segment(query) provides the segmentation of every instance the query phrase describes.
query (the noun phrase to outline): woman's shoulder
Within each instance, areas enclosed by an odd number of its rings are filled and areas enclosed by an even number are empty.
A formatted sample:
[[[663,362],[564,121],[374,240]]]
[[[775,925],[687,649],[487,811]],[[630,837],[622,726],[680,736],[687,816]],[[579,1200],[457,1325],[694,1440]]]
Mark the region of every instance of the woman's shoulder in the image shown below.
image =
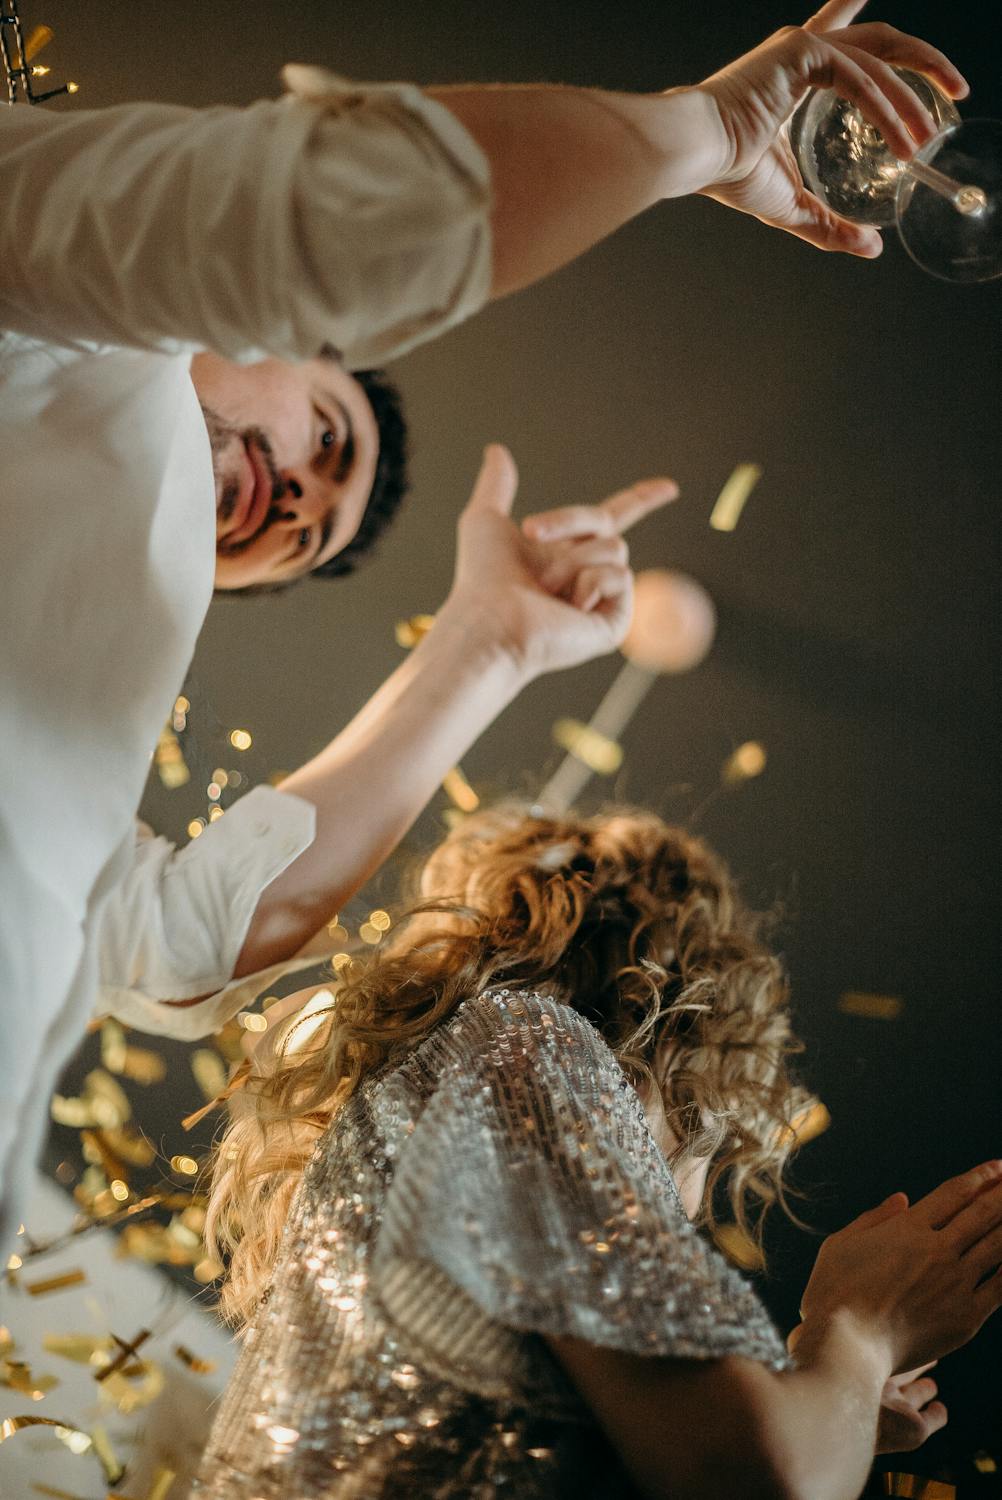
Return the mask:
[[[499,985],[488,988],[464,1000],[438,1030],[437,1043],[440,1064],[493,1075],[499,1072],[522,1073],[554,1070],[626,1082],[615,1056],[594,1026],[574,1008],[542,990]]]

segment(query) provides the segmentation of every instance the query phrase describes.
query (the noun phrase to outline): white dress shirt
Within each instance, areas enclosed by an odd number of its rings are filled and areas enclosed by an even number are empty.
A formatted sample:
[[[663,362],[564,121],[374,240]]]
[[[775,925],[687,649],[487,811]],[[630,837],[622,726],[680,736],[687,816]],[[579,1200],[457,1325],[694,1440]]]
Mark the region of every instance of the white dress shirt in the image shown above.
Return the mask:
[[[236,359],[310,357],[330,343],[356,368],[389,358],[477,309],[489,286],[488,170],[477,146],[449,112],[410,86],[355,86],[316,69],[287,69],[290,96],[243,110],[134,105],[101,111],[52,113],[24,105],[0,112],[0,568],[0,1249],[16,1230],[56,1079],[95,1007],[156,1031],[203,1036],[239,1007],[246,985],[226,987],[261,890],[313,840],[313,806],[270,788],[252,792],[184,851],[135,834],[134,817],[157,736],[181,685],[211,596],[215,545],[215,491],[208,438],[189,372],[190,353],[205,346]],[[180,1011],[160,1003],[213,992],[215,999]]]

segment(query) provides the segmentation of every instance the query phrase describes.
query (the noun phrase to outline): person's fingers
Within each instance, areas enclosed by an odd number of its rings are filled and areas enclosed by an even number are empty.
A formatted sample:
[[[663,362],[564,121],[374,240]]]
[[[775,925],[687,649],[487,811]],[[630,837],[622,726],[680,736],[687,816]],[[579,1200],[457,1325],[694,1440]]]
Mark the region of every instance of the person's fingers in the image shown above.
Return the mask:
[[[977,1288],[974,1295],[975,1308],[982,1323],[1002,1306],[1002,1270],[998,1270]]]
[[[921,1415],[926,1428],[926,1437],[948,1425],[948,1410],[943,1402],[937,1400],[932,1402],[922,1410]]]
[[[866,4],[866,0],[828,0],[822,7],[803,23],[803,29],[815,34],[819,34],[843,28],[849,25]]]
[[[908,1208],[908,1197],[904,1192],[898,1191],[889,1196],[878,1205],[864,1212],[846,1226],[844,1230],[859,1230],[873,1228]]]
[[[940,1231],[957,1255],[964,1256],[983,1240],[996,1231],[1002,1230],[1002,1180],[997,1180],[960,1209]]]
[[[991,1160],[947,1180],[917,1202],[912,1211],[917,1219],[935,1229],[941,1229],[953,1219],[957,1214],[982,1193],[1002,1181],[1002,1160]]]
[[[466,514],[490,512],[504,516],[511,514],[518,486],[518,471],[510,451],[503,444],[490,444],[485,448],[481,466],[465,511]]]
[[[916,93],[894,70],[892,66],[870,50],[857,46],[852,32],[852,41],[839,41],[838,50],[851,60],[872,80],[883,99],[885,107],[890,107],[899,122],[903,123],[911,139],[905,143],[914,151],[914,144],[924,145],[936,135],[938,127],[932,114]]]
[[[561,507],[526,517],[522,523],[523,532],[534,541],[545,542],[585,537],[612,536],[627,527],[619,522],[619,512],[633,506],[635,521],[678,495],[678,485],[670,478],[641,480],[598,505],[590,506],[581,505]]]
[[[916,143],[883,90],[883,79],[879,84],[873,73],[884,66],[864,52],[854,56],[852,47],[832,45],[827,38],[818,37],[813,39],[802,38],[803,56],[802,62],[808,83],[816,89],[832,88],[858,108],[866,121],[881,133],[889,148],[900,159],[908,159],[914,154]]]
[[[922,1378],[898,1387],[899,1396],[906,1401],[917,1410],[929,1404],[938,1394],[938,1387],[935,1381],[927,1378]]]
[[[539,574],[539,583],[547,592],[558,595],[564,592],[584,567],[608,564],[623,566],[628,562],[628,549],[623,539],[617,536],[587,538],[580,542],[563,545],[543,568]]]
[[[643,481],[602,501],[598,508],[612,517],[617,534],[626,531],[646,516],[678,496],[679,488],[673,479]]]
[[[945,93],[954,98],[964,97],[969,91],[969,86],[963,75],[944,53],[930,44],[884,22],[868,22],[853,26],[843,33],[830,36],[829,40],[838,43],[846,42],[871,54],[889,64],[923,74],[930,79]]]
[[[966,1249],[961,1252],[961,1257],[978,1279],[1002,1264],[1002,1187],[984,1195],[986,1207],[991,1207],[994,1199],[994,1222],[979,1234],[976,1218],[966,1225],[966,1235],[974,1236]],[[958,1233],[959,1226],[964,1225],[968,1215],[967,1211],[958,1216],[944,1232],[952,1237]]]
[[[784,222],[779,226],[792,235],[822,251],[850,254],[859,258],[877,259],[883,251],[883,239],[879,231],[872,226],[858,225],[833,213],[818,200],[814,199],[799,223]],[[805,191],[804,200],[813,197]]]
[[[630,593],[632,578],[629,567],[610,565],[583,568],[575,580],[569,601],[581,611],[588,613],[602,607],[617,603]]]

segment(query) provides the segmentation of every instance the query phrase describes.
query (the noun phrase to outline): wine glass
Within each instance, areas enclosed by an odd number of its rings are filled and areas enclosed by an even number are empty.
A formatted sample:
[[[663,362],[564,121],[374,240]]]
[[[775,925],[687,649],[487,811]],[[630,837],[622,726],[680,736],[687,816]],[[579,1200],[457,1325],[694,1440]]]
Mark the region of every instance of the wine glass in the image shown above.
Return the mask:
[[[811,92],[791,120],[791,144],[805,184],[831,209],[854,222],[882,227],[895,223],[907,252],[924,271],[952,282],[982,282],[1002,276],[1002,124],[989,119],[962,121],[952,102],[925,77],[908,70],[894,70],[915,91],[938,125],[937,134],[906,163],[894,156],[878,130],[864,119],[858,108],[831,89]]]

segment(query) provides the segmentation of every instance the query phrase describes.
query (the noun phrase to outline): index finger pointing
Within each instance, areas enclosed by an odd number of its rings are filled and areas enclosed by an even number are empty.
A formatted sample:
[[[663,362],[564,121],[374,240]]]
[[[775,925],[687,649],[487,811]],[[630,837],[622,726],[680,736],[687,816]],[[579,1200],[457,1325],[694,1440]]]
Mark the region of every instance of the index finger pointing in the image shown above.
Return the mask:
[[[678,495],[678,485],[671,479],[649,479],[641,481],[593,506],[568,506],[525,518],[522,523],[524,532],[535,541],[548,542],[598,536],[606,537],[620,534],[644,516]]]

